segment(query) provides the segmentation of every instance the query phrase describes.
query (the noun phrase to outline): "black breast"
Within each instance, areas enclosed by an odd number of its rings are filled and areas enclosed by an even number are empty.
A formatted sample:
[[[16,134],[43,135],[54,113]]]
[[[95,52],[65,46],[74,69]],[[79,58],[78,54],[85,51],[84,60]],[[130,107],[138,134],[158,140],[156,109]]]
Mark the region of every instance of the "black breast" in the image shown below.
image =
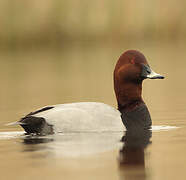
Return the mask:
[[[127,112],[123,111],[121,112],[122,116],[121,114],[122,121],[125,126],[127,130],[142,129],[150,129],[152,124],[151,117],[147,107],[145,104],[143,104],[139,106],[132,111]]]

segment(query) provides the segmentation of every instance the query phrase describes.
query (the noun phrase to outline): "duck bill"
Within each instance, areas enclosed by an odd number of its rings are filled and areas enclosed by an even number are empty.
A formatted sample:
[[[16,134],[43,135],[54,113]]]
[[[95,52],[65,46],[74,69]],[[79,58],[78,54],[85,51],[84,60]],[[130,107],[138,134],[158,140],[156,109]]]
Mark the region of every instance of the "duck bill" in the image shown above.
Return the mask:
[[[146,76],[147,78],[152,79],[164,79],[164,76],[161,75],[157,73],[152,70],[151,69],[151,73]]]
[[[150,79],[164,79],[164,76],[160,75],[161,74],[156,73],[152,70],[148,64],[143,64],[142,67],[142,74],[141,75],[143,79],[149,78]]]

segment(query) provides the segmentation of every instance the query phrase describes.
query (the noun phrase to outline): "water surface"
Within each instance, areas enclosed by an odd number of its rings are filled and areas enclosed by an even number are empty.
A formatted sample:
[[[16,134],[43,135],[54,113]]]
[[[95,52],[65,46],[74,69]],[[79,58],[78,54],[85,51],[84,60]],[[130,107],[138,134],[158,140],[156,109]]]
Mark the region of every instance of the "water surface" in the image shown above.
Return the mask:
[[[0,75],[1,79],[0,98],[1,99],[0,106],[1,115],[0,128],[0,157],[1,179],[8,179],[22,180],[37,179],[91,179],[109,180],[114,179],[147,179],[151,180],[178,179],[185,177],[185,166],[186,158],[185,154],[186,144],[186,133],[185,110],[186,100],[185,96],[186,88],[185,80],[186,54],[184,50],[185,44],[155,44],[149,43],[145,44],[117,45],[117,46],[101,44],[97,45],[92,44],[88,46],[85,42],[85,44],[75,44],[72,46],[53,50],[49,49],[21,50],[0,53]],[[129,138],[129,141],[122,142],[125,132],[89,133],[79,133],[61,134],[42,137],[34,137],[26,136],[20,127],[5,126],[6,123],[15,121],[27,113],[39,107],[61,103],[87,101],[94,101],[103,102],[116,107],[116,103],[113,89],[112,74],[115,63],[121,52],[130,48],[140,49],[146,56],[153,69],[159,73],[166,76],[166,80],[146,80],[143,85],[143,97],[151,113],[153,124],[153,128],[152,132],[143,135],[144,140]]]

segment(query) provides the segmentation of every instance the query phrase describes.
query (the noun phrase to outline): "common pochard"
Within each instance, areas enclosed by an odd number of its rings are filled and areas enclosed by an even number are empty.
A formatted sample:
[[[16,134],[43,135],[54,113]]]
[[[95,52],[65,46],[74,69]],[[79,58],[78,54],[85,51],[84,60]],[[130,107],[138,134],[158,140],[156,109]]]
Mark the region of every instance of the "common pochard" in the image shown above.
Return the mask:
[[[154,72],[150,67],[144,55],[138,51],[134,50],[128,50],[121,55],[115,67],[114,72],[114,88],[116,96],[118,106],[118,110],[106,104],[98,102],[82,102],[65,104],[61,104],[49,106],[44,107],[34,112],[30,113],[17,122],[17,124],[21,125],[27,133],[46,134],[51,134],[61,132],[92,132],[115,131],[125,131],[124,124],[127,130],[135,126],[137,127],[135,128],[142,127],[146,129],[150,128],[151,124],[151,120],[149,112],[142,98],[142,83],[144,79],[163,79],[163,76]]]

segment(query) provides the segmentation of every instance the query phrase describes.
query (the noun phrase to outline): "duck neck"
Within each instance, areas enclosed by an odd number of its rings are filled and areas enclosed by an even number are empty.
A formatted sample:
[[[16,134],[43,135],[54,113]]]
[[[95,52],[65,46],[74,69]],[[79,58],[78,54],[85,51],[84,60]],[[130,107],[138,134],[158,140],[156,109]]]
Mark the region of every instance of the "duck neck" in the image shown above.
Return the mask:
[[[121,112],[128,112],[133,110],[139,106],[143,104],[144,104],[144,102],[141,96],[142,94],[142,85],[141,83],[139,84],[129,84],[125,86],[120,87],[120,88],[118,91],[116,87],[115,93],[116,91],[116,96],[118,104],[118,110]]]

